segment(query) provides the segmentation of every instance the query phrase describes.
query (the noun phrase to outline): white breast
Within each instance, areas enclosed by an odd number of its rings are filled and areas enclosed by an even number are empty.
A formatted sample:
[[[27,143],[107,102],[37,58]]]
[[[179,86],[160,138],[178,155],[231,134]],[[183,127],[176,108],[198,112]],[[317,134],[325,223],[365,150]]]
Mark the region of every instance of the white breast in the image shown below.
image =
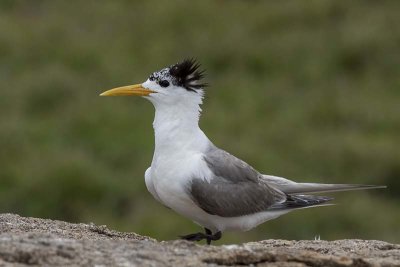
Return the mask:
[[[190,185],[190,181],[194,176],[199,177],[209,177],[209,174],[203,171],[208,171],[208,168],[204,168],[205,162],[203,161],[201,153],[188,153],[181,151],[180,152],[170,153],[170,155],[162,154],[156,155],[153,159],[152,166],[149,172],[150,179],[152,183],[155,193],[164,204],[173,209],[179,212],[182,208],[182,206],[194,204],[187,193],[187,189]]]
[[[146,170],[145,175],[145,183],[148,190],[156,200],[165,205],[161,200],[158,195],[154,187],[154,186],[151,173],[151,167],[150,167]]]

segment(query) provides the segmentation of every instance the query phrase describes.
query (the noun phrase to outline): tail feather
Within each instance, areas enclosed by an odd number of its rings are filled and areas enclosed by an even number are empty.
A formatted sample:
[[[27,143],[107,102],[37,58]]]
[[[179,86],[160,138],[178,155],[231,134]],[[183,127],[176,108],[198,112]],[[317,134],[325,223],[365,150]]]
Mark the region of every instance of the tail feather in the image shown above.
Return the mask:
[[[349,184],[331,184],[309,183],[297,183],[287,179],[275,176],[263,175],[263,177],[268,184],[278,189],[287,194],[299,194],[312,193],[333,192],[355,190],[375,189],[380,188],[386,188],[386,186],[371,185]]]

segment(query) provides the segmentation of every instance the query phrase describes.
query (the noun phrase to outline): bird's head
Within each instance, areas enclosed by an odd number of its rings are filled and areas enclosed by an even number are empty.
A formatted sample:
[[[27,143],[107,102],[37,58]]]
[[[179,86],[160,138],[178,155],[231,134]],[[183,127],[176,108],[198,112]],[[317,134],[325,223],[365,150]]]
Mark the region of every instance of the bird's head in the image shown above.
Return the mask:
[[[203,88],[207,85],[200,80],[204,77],[204,72],[199,70],[200,65],[194,59],[188,59],[153,73],[150,76],[144,83],[120,87],[109,90],[102,93],[101,96],[143,96],[152,102],[156,107],[160,105],[176,105],[180,103],[195,102],[195,104],[201,104],[201,100],[203,96]]]

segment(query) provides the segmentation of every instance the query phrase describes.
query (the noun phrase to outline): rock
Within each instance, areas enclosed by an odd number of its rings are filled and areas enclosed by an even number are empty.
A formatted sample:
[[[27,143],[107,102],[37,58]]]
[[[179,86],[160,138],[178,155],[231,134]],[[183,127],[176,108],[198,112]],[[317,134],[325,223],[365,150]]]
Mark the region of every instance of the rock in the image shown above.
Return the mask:
[[[310,266],[400,266],[400,245],[374,240],[344,240],[330,241],[308,240],[302,241],[268,240],[237,245],[209,246],[199,245],[185,241],[177,241],[159,242],[153,239],[132,233],[123,233],[111,230],[104,226],[97,226],[93,224],[73,224],[65,222],[33,218],[26,218],[11,214],[0,214],[0,266],[137,266],[282,266],[295,267]]]

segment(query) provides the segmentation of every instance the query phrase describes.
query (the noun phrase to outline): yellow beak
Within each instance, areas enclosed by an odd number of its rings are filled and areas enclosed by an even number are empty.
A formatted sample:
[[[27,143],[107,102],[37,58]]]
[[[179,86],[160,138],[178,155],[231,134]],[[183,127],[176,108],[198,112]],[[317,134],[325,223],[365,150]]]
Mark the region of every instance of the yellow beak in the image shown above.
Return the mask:
[[[156,92],[143,87],[142,84],[135,84],[137,85],[132,85],[115,88],[104,92],[99,95],[101,96],[147,96],[152,93],[156,93]]]

